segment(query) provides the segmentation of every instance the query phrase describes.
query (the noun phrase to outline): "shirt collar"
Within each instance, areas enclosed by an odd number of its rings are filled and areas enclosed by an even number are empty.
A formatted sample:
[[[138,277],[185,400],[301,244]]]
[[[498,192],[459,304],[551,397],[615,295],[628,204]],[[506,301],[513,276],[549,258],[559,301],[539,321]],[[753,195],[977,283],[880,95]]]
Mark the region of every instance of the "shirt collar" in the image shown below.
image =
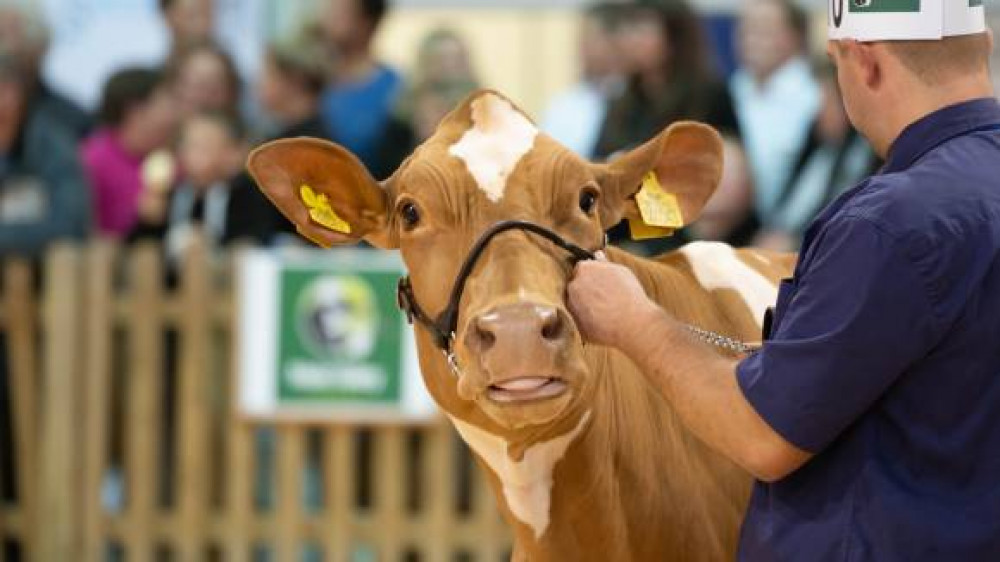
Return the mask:
[[[932,113],[909,125],[891,146],[886,164],[881,173],[895,173],[906,169],[913,165],[920,157],[947,141],[980,128],[996,125],[1000,125],[1000,102],[993,98],[982,98],[946,107]]]

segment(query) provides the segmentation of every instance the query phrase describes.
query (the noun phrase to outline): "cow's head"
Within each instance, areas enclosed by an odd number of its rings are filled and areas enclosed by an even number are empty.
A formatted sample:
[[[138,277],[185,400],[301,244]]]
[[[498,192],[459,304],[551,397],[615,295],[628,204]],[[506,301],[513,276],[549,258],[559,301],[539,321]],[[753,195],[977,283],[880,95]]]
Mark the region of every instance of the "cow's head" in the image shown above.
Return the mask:
[[[433,317],[446,307],[452,286],[473,243],[492,225],[505,220],[525,220],[549,228],[580,247],[594,250],[601,247],[605,231],[636,211],[635,196],[644,178],[653,171],[665,189],[676,196],[686,223],[696,218],[716,187],[722,168],[722,144],[717,132],[702,124],[680,123],[609,164],[592,164],[578,157],[545,134],[505,97],[493,92],[477,92],[443,120],[435,135],[418,148],[392,177],[380,185],[348,150],[320,140],[296,139],[273,142],[257,150],[250,158],[250,170],[273,202],[296,224],[301,233],[323,247],[365,241],[382,249],[401,249],[419,305]],[[455,346],[462,372],[455,377],[425,331],[418,329],[422,369],[430,393],[449,414],[507,437],[522,428],[574,424],[584,410],[596,384],[585,359],[583,343],[565,304],[565,288],[572,269],[565,252],[545,240],[522,231],[508,231],[493,239],[469,276],[460,303]]]

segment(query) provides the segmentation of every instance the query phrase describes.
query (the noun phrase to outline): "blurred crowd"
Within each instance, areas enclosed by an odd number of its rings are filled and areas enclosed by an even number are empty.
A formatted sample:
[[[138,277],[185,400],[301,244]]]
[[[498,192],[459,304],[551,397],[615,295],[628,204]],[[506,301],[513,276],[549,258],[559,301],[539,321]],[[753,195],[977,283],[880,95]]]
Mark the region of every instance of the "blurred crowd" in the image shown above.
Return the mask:
[[[155,238],[163,243],[168,260],[174,261],[198,230],[219,247],[240,239],[268,245],[299,242],[292,228],[260,194],[242,168],[250,146],[265,140],[304,135],[332,139],[356,153],[378,179],[388,177],[417,144],[430,135],[443,115],[479,85],[467,45],[459,34],[444,27],[433,32],[421,44],[414,69],[407,77],[374,57],[372,42],[390,7],[387,0],[321,0],[317,17],[298,33],[269,43],[258,75],[252,81],[241,76],[232,58],[213,36],[215,13],[212,0],[159,0],[160,13],[172,40],[168,55],[159,65],[118,69],[106,82],[97,112],[89,114],[47,84],[39,71],[49,43],[45,20],[22,3],[0,0],[0,255],[37,255],[54,240],[98,235],[126,241]],[[649,138],[674,121],[692,118],[715,126],[725,136],[727,162],[722,186],[699,222],[673,239],[632,247],[643,253],[659,252],[695,238],[794,250],[809,221],[824,204],[879,165],[869,147],[850,125],[840,100],[834,72],[824,55],[810,52],[812,19],[794,0],[760,0],[744,3],[734,32],[738,69],[721,72],[716,42],[709,41],[704,18],[683,0],[633,0],[594,4],[585,11],[579,49],[582,75],[578,84],[552,101],[540,122],[545,130],[585,157],[604,160]],[[615,240],[627,244],[627,233],[614,231]]]

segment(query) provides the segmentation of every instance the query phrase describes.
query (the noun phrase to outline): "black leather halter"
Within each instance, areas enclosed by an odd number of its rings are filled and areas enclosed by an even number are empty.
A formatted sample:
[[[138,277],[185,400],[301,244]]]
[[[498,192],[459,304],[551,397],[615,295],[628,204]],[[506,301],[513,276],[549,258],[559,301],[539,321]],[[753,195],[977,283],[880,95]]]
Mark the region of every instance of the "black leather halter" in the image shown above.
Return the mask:
[[[418,322],[428,330],[434,339],[435,344],[446,356],[453,371],[457,372],[458,368],[453,347],[458,319],[458,310],[467,279],[490,242],[499,234],[512,230],[521,230],[542,237],[570,254],[570,262],[574,265],[580,261],[596,259],[593,253],[567,241],[558,234],[551,230],[531,222],[512,220],[497,223],[488,229],[474,244],[461,268],[452,288],[448,305],[436,318],[431,318],[417,303],[409,276],[400,279],[397,292],[397,304],[406,315],[409,323]]]

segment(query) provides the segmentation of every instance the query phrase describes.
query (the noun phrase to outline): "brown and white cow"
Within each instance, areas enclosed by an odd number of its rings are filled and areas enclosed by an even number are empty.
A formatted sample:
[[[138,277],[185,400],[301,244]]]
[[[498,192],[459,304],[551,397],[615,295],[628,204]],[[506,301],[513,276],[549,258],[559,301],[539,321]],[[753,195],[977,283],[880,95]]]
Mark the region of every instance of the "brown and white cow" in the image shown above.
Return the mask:
[[[682,426],[669,407],[628,359],[613,350],[585,344],[567,311],[564,293],[572,268],[565,253],[549,241],[515,229],[494,237],[471,271],[460,303],[454,345],[461,371],[455,375],[427,329],[417,327],[420,362],[427,388],[487,470],[496,496],[516,538],[515,560],[731,560],[751,483],[750,476],[702,444]],[[678,198],[684,218],[695,219],[720,181],[723,145],[714,129],[695,123],[677,123],[643,146],[606,165],[587,163],[538,130],[527,116],[500,94],[480,91],[454,110],[389,180],[378,184],[353,155],[336,145],[313,139],[282,140],[263,146],[250,157],[249,168],[269,197],[310,239],[325,247],[365,240],[380,248],[400,250],[412,277],[413,295],[431,316],[446,308],[453,283],[474,242],[491,226],[505,220],[524,220],[549,228],[573,244],[591,250],[601,247],[605,231],[636,210],[633,196],[650,171]],[[611,248],[609,258],[634,270],[651,297],[683,321],[739,338],[757,340],[764,311],[776,297],[775,281],[789,273],[791,258],[753,251],[735,251],[726,245],[698,243],[651,262]]]

